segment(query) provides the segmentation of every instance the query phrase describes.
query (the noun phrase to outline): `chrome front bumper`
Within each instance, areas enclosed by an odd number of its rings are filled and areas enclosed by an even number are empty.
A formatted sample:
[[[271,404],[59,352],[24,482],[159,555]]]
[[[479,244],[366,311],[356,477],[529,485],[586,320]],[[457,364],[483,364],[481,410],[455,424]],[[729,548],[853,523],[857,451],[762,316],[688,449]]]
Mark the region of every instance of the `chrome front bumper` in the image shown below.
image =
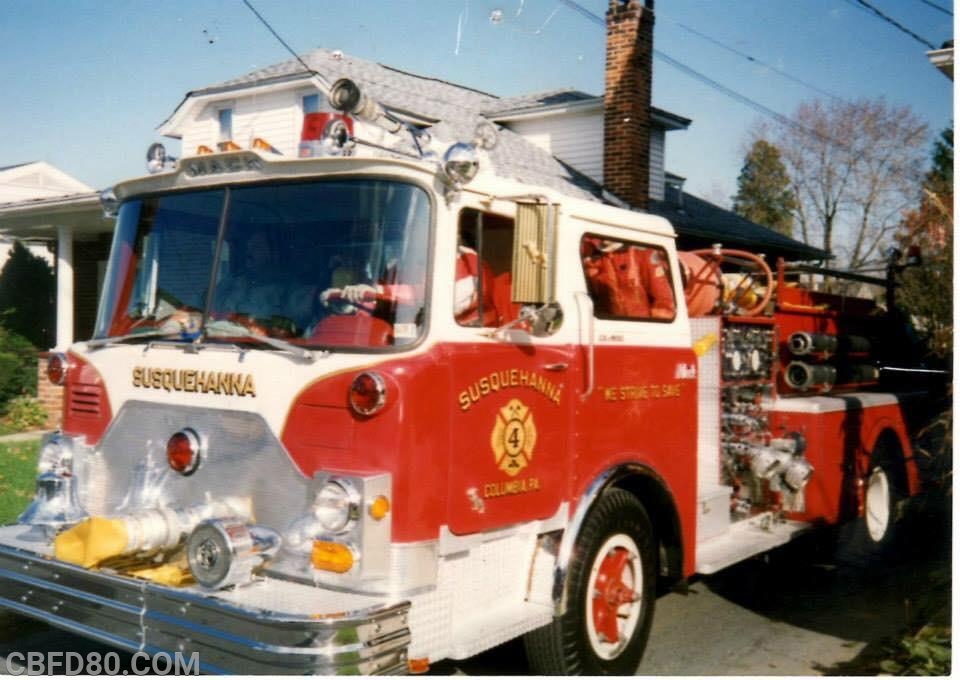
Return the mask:
[[[407,672],[406,651],[409,644],[408,601],[388,606],[374,598],[332,592],[269,578],[239,589],[207,593],[196,588],[173,588],[135,579],[87,570],[17,546],[27,527],[0,527],[0,607],[129,651],[191,655],[197,651],[201,673],[283,674],[379,674]]]

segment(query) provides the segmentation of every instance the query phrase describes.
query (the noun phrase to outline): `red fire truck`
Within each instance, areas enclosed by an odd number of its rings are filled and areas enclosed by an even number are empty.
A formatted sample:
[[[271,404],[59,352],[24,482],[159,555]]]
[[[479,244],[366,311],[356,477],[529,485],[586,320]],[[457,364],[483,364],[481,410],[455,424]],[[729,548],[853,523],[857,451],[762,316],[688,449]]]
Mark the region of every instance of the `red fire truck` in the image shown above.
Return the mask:
[[[42,443],[35,500],[15,525],[0,528],[0,606],[133,652],[197,652],[204,672],[422,673],[440,659],[461,659],[523,635],[534,671],[542,673],[632,674],[641,660],[659,590],[697,573],[707,574],[780,545],[814,526],[861,518],[866,540],[879,550],[891,541],[901,502],[919,488],[905,413],[917,394],[887,387],[879,363],[897,351],[892,317],[871,301],[813,289],[830,271],[779,262],[772,272],[761,256],[719,248],[677,254],[674,229],[665,220],[496,175],[483,167],[495,138],[482,126],[473,143],[440,144],[393,119],[346,80],[329,92],[340,114],[312,121],[299,158],[283,158],[262,141],[250,149],[212,150],[174,162],[157,146],[149,154],[152,174],[120,184],[104,204],[118,218],[93,338],[50,360],[50,379],[65,387],[63,428]],[[378,138],[361,138],[370,125],[388,129]]]

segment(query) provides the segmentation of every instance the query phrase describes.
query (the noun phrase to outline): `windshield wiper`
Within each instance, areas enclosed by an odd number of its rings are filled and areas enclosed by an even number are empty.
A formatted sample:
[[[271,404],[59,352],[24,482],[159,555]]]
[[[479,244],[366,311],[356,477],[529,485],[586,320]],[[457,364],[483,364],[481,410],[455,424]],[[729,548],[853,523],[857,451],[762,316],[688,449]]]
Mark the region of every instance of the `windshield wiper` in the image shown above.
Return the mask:
[[[190,340],[190,337],[184,337],[182,331],[176,330],[155,329],[148,331],[117,336],[112,336],[88,340],[86,344],[88,349],[97,349],[108,345],[121,343],[127,341],[136,339],[171,338]]]
[[[221,321],[214,321],[205,325],[202,338],[215,338],[219,336],[210,334],[210,330],[221,331],[227,334],[241,337],[265,344],[275,349],[293,354],[296,358],[312,363],[317,359],[317,352],[302,347],[281,339],[255,333],[242,325],[233,323],[228,321],[229,327],[225,328]],[[326,356],[330,352],[323,351],[320,356]]]

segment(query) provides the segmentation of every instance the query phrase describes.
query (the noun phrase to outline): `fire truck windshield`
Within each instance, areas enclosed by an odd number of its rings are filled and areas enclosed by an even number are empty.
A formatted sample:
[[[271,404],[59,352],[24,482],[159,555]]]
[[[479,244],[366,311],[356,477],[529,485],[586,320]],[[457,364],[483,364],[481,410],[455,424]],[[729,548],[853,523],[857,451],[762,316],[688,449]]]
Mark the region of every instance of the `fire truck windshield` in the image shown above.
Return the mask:
[[[139,337],[187,342],[197,341],[255,343],[260,335],[307,348],[390,348],[413,344],[424,329],[430,214],[430,202],[424,190],[403,182],[370,179],[265,184],[176,193],[130,200],[121,205],[94,337],[135,342]]]

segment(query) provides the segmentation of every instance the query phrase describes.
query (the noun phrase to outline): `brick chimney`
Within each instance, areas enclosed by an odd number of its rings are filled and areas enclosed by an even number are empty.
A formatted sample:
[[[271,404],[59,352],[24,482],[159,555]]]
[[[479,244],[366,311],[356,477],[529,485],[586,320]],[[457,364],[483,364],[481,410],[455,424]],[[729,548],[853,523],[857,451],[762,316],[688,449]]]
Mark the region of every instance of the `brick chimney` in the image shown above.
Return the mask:
[[[650,108],[651,104],[654,10],[654,0],[610,0],[606,17],[607,31],[604,106],[604,157],[603,174],[605,187],[618,197],[636,208],[646,209],[649,196],[650,152]]]

